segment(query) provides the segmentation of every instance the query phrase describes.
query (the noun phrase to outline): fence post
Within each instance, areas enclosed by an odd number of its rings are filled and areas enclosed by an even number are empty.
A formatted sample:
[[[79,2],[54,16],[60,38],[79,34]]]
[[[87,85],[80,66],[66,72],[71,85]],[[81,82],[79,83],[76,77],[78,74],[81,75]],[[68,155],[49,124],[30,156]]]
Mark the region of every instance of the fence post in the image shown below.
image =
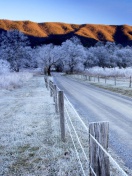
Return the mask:
[[[45,84],[45,85],[48,90],[48,80],[47,76],[44,76]]]
[[[115,79],[115,87],[116,85],[116,75],[114,81]]]
[[[57,114],[58,112],[58,108],[57,95],[57,87],[58,86],[54,85],[54,96],[55,106],[55,110]]]
[[[50,96],[53,97],[54,100],[54,86],[52,81],[49,82],[50,88]]]
[[[52,90],[53,100],[55,103],[55,84],[52,84]]]
[[[106,75],[105,77],[105,85],[106,83]]]
[[[83,75],[81,73],[81,80],[83,80]]]
[[[98,84],[100,82],[99,75],[98,77]]]
[[[96,173],[96,176],[110,176],[110,169],[109,162],[109,158],[104,152],[98,144],[99,143],[100,143],[102,147],[106,150],[108,149],[108,139],[109,123],[107,122],[99,122],[97,123],[90,123],[89,126],[89,144],[90,150],[89,148],[90,165],[90,176],[94,176]],[[94,140],[95,138],[96,140],[96,141]],[[96,142],[97,140],[98,142],[98,143]]]
[[[89,81],[91,81],[91,77],[89,75]]]
[[[64,111],[64,98],[63,91],[58,91],[58,101],[59,107],[60,119],[60,123],[61,135],[61,139],[64,143],[65,141],[65,126]]]
[[[49,81],[49,85],[50,95],[52,98],[52,92],[51,81]]]
[[[129,88],[131,88],[132,80],[130,75],[130,77]]]

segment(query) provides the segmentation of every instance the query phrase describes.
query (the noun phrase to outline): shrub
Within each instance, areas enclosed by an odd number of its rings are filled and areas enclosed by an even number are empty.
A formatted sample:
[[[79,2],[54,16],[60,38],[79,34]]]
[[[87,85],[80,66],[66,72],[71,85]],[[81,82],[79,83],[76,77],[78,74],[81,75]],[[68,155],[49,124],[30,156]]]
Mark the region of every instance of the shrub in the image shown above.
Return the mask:
[[[28,80],[32,77],[32,73],[24,72],[26,73],[22,72],[18,73],[14,72],[10,73],[12,72],[0,75],[0,88],[6,89],[10,89],[17,88],[23,85],[24,82]]]
[[[1,59],[0,60],[0,75],[3,74],[4,74],[10,71],[10,65],[8,61]]]

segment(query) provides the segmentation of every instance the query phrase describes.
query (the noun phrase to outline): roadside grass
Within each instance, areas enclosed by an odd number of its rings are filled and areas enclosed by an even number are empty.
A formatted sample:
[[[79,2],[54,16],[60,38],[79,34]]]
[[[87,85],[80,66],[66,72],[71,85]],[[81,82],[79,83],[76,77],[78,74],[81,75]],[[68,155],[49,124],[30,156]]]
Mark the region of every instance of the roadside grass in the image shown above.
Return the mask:
[[[65,111],[66,123],[66,141],[64,144],[61,140],[60,133],[60,124],[59,115],[55,113],[55,109],[53,101],[53,98],[49,96],[49,91],[45,88],[43,76],[38,76],[38,75],[28,80],[28,82],[21,87],[12,91],[8,91],[4,90],[0,92],[1,102],[0,100],[0,105],[2,105],[0,121],[0,172],[2,176],[83,176],[82,170],[79,163],[79,159],[74,148],[72,140],[70,134],[71,133],[81,161],[84,170],[87,176],[89,173],[89,165],[80,147],[74,131],[71,124],[66,112]],[[85,152],[87,157],[89,156],[89,152],[88,133],[84,129],[82,125],[71,107],[69,107],[67,102],[65,102],[68,111],[72,122],[76,130]],[[111,166],[111,176],[118,176],[118,171]],[[70,127],[70,132],[68,127],[68,126]],[[88,124],[87,120],[85,123]]]
[[[93,76],[87,76],[87,78],[77,74],[78,75],[74,74],[76,75],[65,75],[67,76],[74,79],[84,82],[87,84],[90,84],[98,87],[101,88],[112,91],[113,92],[114,92],[130,97],[132,97],[132,84],[130,88],[129,86],[129,79],[124,77],[120,77],[118,78],[117,76],[116,82],[116,86],[115,83],[114,77],[100,77],[98,82],[98,78],[97,75]]]
[[[25,84],[21,87],[12,91],[8,91],[4,90],[0,93],[1,100],[0,105],[2,105],[0,121],[0,172],[2,176],[67,176],[81,176],[82,172],[71,138],[66,124],[66,143],[61,142],[60,133],[59,116],[55,113],[55,109],[53,101],[49,94],[49,91],[45,89],[44,80],[42,76],[36,76],[31,79]],[[76,139],[75,141],[81,160],[84,164],[84,169],[87,174],[89,165],[86,163],[82,153],[79,148]]]
[[[85,72],[94,77],[95,75],[96,79],[96,82],[95,79],[89,82],[89,83],[99,87],[105,89],[124,95],[131,97],[132,97],[132,84],[130,89],[129,85],[130,87],[130,77],[132,77],[132,67],[128,67],[124,69],[125,68],[120,69],[116,67],[117,68],[105,68],[105,69],[98,67],[94,67],[89,69]],[[103,78],[99,80],[101,81],[99,82],[97,81],[98,77],[97,79],[98,76],[101,77]],[[115,83],[115,77],[116,79],[116,86]]]
[[[26,72],[27,73],[21,72],[17,73],[13,72],[8,72],[10,73],[7,73],[0,75],[0,88],[3,89],[12,89],[21,87],[25,81],[28,81],[33,75],[32,73]]]
[[[68,75],[64,74],[64,76],[66,76],[70,78],[71,79],[75,79],[78,83],[78,81],[83,83],[87,85],[88,84],[89,84],[105,89],[116,92],[117,93],[121,93],[119,94],[125,95],[129,97],[132,97],[132,88],[124,87],[124,85],[120,87],[116,85],[116,86],[108,84],[105,84],[105,82],[103,79],[103,83],[94,82],[94,78],[93,81],[89,81],[84,78],[81,77],[83,76],[73,75]],[[131,176],[132,174],[132,170],[128,169],[125,165],[121,158],[113,151],[112,151],[110,147],[108,150],[110,154],[112,157],[126,173]],[[110,162],[110,175],[113,176],[119,176],[123,175],[114,164]],[[83,119],[86,125],[87,123],[88,125],[88,122]],[[86,138],[85,137],[85,142],[87,142]],[[85,133],[83,131],[83,137]],[[77,128],[80,126],[76,125]],[[82,129],[81,127],[80,129]],[[75,118],[75,115],[74,116]]]
[[[132,88],[127,88],[115,86],[108,85],[104,85],[96,83],[89,83],[91,84],[104,89],[109,90],[113,92],[114,92],[130,97],[132,97]]]

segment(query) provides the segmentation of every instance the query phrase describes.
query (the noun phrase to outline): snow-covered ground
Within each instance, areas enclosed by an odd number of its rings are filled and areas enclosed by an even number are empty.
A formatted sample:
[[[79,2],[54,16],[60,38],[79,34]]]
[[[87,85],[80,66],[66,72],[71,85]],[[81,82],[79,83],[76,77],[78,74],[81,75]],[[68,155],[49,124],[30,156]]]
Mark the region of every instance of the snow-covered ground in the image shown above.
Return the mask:
[[[15,89],[7,89],[9,90],[1,89],[0,92],[0,136],[0,175],[3,176],[51,176],[51,175],[58,176],[83,176],[83,170],[87,176],[89,172],[89,164],[87,160],[89,155],[88,136],[88,132],[84,129],[82,124],[77,116],[78,116],[71,106],[67,100],[65,100],[66,133],[66,143],[61,142],[60,135],[59,115],[56,114],[53,99],[50,95],[49,91],[45,88],[44,79],[42,75],[36,75],[29,80],[24,82],[23,86]],[[118,171],[112,167],[111,170],[111,176],[119,176]],[[80,141],[84,150],[82,151],[77,138],[75,131],[77,132]],[[73,125],[76,129],[74,131]],[[74,147],[78,150],[76,152]],[[80,163],[81,163],[83,167],[82,169]],[[89,125],[86,123],[87,127]]]
[[[28,81],[20,88],[8,90],[1,89],[0,92],[0,150],[0,175],[5,176],[19,176],[17,175],[28,176],[30,175],[35,176],[44,176],[55,175],[59,176],[66,175],[82,175],[82,172],[79,166],[78,161],[69,132],[66,133],[66,142],[62,143],[60,139],[59,117],[55,113],[55,109],[53,101],[49,94],[49,91],[45,88],[43,76],[35,76]],[[85,170],[88,174],[88,165],[85,164]],[[86,160],[81,157],[82,161]]]
[[[129,153],[131,147],[131,143],[130,145],[130,149],[127,144],[131,141],[131,126],[130,127],[131,120],[131,105],[129,110],[129,104],[131,104],[131,100],[132,99],[107,91],[102,90],[104,89],[99,89],[94,86],[91,86],[90,84],[83,80],[77,78],[76,80],[71,78],[71,76],[60,76],[59,74],[55,73],[54,74],[54,79],[58,86],[65,92],[69,99],[73,104],[76,109],[81,116],[86,125],[88,126],[89,122],[104,121],[109,121],[110,127],[110,152],[113,157],[117,162],[126,172],[131,173],[128,175],[132,175],[132,172],[127,171],[127,168],[124,167],[124,161],[129,165],[128,168],[131,164],[131,152]],[[129,131],[127,135],[126,133],[126,129],[128,130],[128,127],[123,129],[123,126],[127,124],[127,123],[130,128],[130,133]],[[112,175],[118,175],[122,175],[117,172]],[[126,141],[126,139],[129,135],[130,139],[130,140]],[[76,114],[73,118],[77,118]],[[123,137],[125,133],[125,137],[123,141],[123,138]],[[118,130],[120,131],[118,135],[117,136]],[[122,103],[125,101],[124,106]],[[111,147],[113,151],[111,153]],[[127,121],[127,118],[130,118],[130,120],[128,119]],[[125,123],[123,123],[126,118]],[[127,108],[127,104],[128,102],[128,106]]]

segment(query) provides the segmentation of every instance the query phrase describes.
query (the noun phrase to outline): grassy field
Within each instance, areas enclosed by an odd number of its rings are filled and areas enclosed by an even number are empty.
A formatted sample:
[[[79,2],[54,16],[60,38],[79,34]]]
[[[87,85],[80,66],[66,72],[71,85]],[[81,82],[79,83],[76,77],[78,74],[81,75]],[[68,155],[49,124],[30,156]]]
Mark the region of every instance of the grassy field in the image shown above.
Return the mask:
[[[61,176],[63,175],[76,176],[82,175],[82,172],[78,162],[72,141],[69,132],[66,126],[66,143],[61,142],[60,135],[60,131],[59,118],[55,111],[53,100],[49,95],[49,91],[45,88],[43,76],[35,76],[26,82],[25,82],[23,86],[15,89],[5,90],[7,89],[1,89],[0,94],[0,109],[1,113],[0,122],[0,173],[1,176],[41,176]],[[85,167],[86,172],[88,172],[88,163]],[[82,162],[85,160],[82,156]]]
[[[0,110],[1,114],[0,121],[0,173],[1,176],[82,176],[83,174],[80,162],[82,163],[83,169],[86,175],[90,174],[89,173],[89,164],[86,159],[80,147],[74,130],[72,127],[69,117],[70,116],[72,122],[75,128],[83,147],[88,159],[89,154],[88,137],[88,132],[86,132],[76,114],[71,107],[67,101],[65,101],[66,135],[66,141],[64,144],[61,140],[60,133],[60,124],[59,115],[56,114],[53,99],[50,95],[49,91],[45,88],[44,79],[42,75],[36,75],[29,79],[30,80],[25,80],[24,84],[14,89],[11,86],[11,89],[1,89],[0,94]],[[111,176],[118,176],[118,170],[111,166]],[[84,123],[88,126],[88,122]],[[77,150],[75,152],[75,145]],[[78,152],[79,158],[77,155]]]

